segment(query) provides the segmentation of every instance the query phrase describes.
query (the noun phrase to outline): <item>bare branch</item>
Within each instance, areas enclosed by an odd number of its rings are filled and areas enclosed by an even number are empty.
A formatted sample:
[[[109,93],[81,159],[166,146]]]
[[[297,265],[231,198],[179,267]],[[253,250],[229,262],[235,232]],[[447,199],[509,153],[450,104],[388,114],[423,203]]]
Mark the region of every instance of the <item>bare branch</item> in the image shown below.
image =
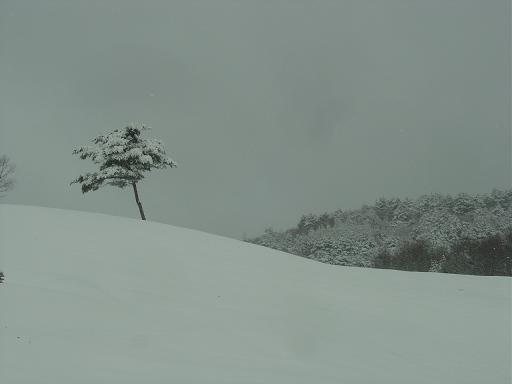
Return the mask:
[[[0,157],[0,193],[6,192],[12,189],[14,185],[15,179],[14,181],[13,175],[15,171],[15,166],[5,154]]]

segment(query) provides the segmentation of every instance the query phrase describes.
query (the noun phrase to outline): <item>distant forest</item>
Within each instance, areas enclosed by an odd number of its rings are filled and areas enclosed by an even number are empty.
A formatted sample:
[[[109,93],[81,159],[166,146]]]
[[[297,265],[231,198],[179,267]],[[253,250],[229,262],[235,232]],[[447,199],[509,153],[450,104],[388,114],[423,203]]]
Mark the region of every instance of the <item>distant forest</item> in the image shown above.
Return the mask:
[[[262,235],[245,241],[331,264],[427,272],[438,272],[462,274],[512,276],[512,190],[493,190],[490,194],[472,195],[463,193],[455,196],[437,194],[425,195],[417,199],[379,198],[373,206],[366,205],[357,210],[338,211],[317,215],[311,214],[302,216],[296,227],[283,231],[265,230]]]

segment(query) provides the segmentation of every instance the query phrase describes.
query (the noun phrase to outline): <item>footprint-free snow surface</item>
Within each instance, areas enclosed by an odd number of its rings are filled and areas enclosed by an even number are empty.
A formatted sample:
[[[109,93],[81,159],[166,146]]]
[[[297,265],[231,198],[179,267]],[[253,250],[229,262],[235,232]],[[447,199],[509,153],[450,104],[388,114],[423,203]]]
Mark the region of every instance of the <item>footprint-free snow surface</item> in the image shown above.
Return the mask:
[[[5,274],[5,282],[0,285],[0,384],[29,383],[67,384],[78,383],[212,383],[233,384],[412,383],[495,383],[511,384],[511,278],[484,277],[362,269],[327,265],[250,244],[191,230],[161,224],[88,213],[33,207],[0,205],[0,268]]]

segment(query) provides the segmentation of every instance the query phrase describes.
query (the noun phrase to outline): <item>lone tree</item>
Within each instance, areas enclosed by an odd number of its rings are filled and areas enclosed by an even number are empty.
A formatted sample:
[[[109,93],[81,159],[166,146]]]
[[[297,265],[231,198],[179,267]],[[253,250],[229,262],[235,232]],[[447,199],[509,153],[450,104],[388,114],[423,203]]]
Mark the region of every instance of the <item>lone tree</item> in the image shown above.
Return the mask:
[[[0,196],[3,196],[3,193],[8,191],[12,189],[14,185],[14,180],[13,176],[15,171],[15,165],[11,161],[5,154],[0,157]]]
[[[70,184],[77,183],[81,184],[82,193],[96,190],[104,185],[110,185],[122,188],[131,185],[133,189],[136,201],[142,220],[146,219],[136,184],[144,178],[144,173],[156,169],[172,168],[178,165],[166,155],[163,144],[160,140],[150,140],[141,138],[141,133],[150,128],[144,125],[130,125],[122,129],[117,129],[106,135],[101,135],[93,139],[94,147],[85,146],[74,149],[73,153],[84,159],[89,158],[100,167],[98,171],[81,175]]]

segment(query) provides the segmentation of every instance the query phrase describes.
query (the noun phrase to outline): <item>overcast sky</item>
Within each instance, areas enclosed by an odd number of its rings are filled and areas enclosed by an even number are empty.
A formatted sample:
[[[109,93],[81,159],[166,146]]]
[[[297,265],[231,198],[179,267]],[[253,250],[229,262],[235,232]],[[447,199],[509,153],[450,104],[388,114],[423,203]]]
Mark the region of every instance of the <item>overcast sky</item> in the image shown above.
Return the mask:
[[[415,197],[428,193],[481,193],[511,187],[511,7],[510,0],[258,0],[184,0],[180,1],[100,0],[0,0],[0,152],[9,155],[17,165],[17,186],[2,202],[38,205],[139,217],[131,190],[108,187],[83,195],[79,187],[68,182],[93,166],[70,155],[73,147],[86,144],[92,137],[137,121],[153,126],[151,135],[164,141],[168,153],[180,166],[176,169],[151,173],[139,188],[148,219],[238,238],[259,234],[267,225],[279,230],[293,226],[302,214],[356,208],[381,196]]]

